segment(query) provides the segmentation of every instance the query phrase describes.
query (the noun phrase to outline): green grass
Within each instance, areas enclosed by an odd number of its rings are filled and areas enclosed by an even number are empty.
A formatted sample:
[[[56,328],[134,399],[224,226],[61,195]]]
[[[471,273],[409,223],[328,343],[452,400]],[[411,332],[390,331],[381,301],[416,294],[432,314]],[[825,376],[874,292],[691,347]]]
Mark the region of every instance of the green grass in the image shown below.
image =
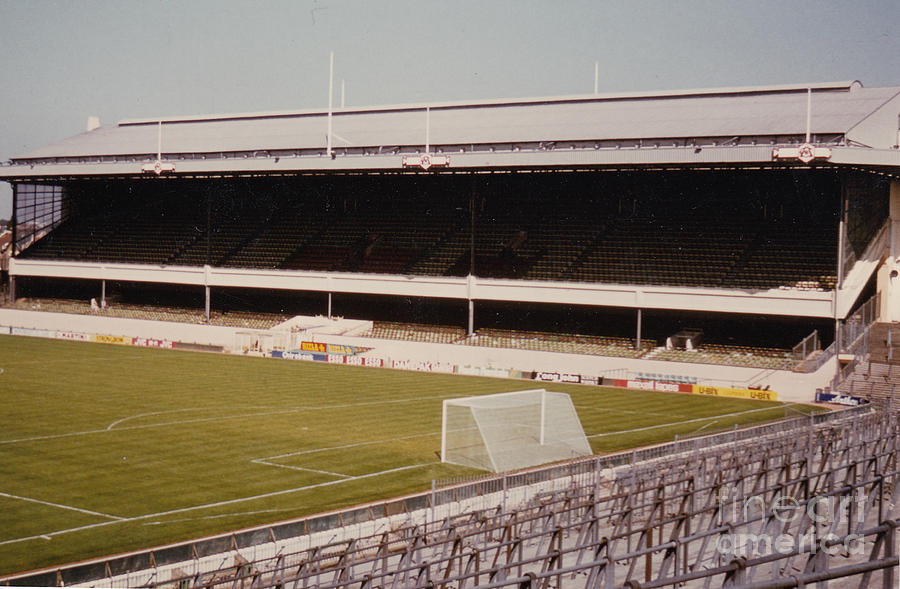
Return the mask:
[[[469,474],[474,471],[439,463],[441,402],[445,398],[536,388],[534,382],[419,373],[266,359],[0,336],[0,399],[4,424],[0,433],[0,575],[168,543],[295,517],[430,488],[430,480]],[[554,384],[546,387],[571,394],[595,453],[666,441],[698,430],[711,431],[783,417],[789,410],[780,403]],[[407,465],[413,468],[375,474]]]

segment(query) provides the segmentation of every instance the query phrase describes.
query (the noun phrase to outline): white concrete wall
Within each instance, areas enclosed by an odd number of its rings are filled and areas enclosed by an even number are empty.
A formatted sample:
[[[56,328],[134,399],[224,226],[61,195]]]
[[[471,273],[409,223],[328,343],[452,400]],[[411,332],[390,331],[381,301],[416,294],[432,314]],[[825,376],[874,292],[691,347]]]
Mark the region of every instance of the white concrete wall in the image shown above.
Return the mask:
[[[53,330],[61,330],[84,333],[160,339],[205,345],[222,346],[230,348],[234,345],[236,328],[193,324],[70,314],[18,310],[12,309],[0,309],[0,326]]]
[[[700,384],[744,388],[750,385],[768,386],[778,393],[778,400],[794,402],[812,402],[816,389],[826,386],[834,375],[836,359],[829,360],[817,373],[808,374],[777,370],[679,362],[571,354],[551,352],[444,344],[417,343],[369,338],[334,336],[316,333],[310,340],[331,343],[338,343],[374,348],[367,355],[393,359],[403,359],[416,361],[452,363],[461,366],[472,366],[530,371],[543,371],[624,378],[639,373],[653,373],[697,378]]]
[[[744,388],[748,386],[767,386],[778,393],[778,400],[794,402],[811,402],[816,389],[826,386],[835,373],[835,358],[828,362],[815,374],[807,374],[767,369],[571,354],[552,352],[387,340],[319,333],[303,335],[305,340],[373,348],[367,355],[391,360],[440,363],[483,368],[495,368],[526,371],[541,371],[624,378],[640,373],[653,373],[697,378],[699,384]],[[218,345],[230,350],[236,345],[235,332],[246,332],[251,330],[225,327],[32,311],[0,309],[0,326],[53,330],[63,330],[87,333],[161,339],[205,345]]]

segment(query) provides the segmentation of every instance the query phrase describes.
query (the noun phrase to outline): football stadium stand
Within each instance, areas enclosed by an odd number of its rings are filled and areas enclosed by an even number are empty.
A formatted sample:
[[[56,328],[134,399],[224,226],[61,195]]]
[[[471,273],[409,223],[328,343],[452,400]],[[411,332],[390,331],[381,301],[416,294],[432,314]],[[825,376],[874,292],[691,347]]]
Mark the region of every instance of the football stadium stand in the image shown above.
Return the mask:
[[[215,347],[193,339],[194,349],[230,349],[274,354],[278,325],[278,357],[304,359],[290,347],[308,327],[289,323],[307,316],[321,339],[306,344],[330,363],[329,349],[410,354],[387,366],[564,381],[671,390],[705,386],[725,373],[740,373],[750,398],[766,398],[768,379],[802,378],[804,399],[856,406],[840,412],[495,477],[311,519],[30,575],[14,580],[37,585],[324,587],[526,587],[801,586],[838,579],[896,585],[898,406],[900,319],[900,87],[870,87],[850,82],[652,92],[122,120],[16,157],[0,167],[0,179],[12,184],[14,205],[3,313],[40,317],[39,325],[1,325],[6,333],[57,334],[47,311],[75,315],[87,334],[92,322],[124,322],[137,331],[148,319],[195,334],[219,330]],[[822,497],[854,505],[856,519],[818,521],[814,507]],[[785,523],[763,505],[786,500],[814,510]],[[783,533],[800,544],[782,552],[759,538]],[[335,313],[358,321],[345,333],[327,333]],[[548,364],[502,368],[513,352]],[[458,353],[456,364],[427,357],[449,348]],[[586,372],[569,374],[551,364],[564,362]],[[743,507],[732,512],[721,491]]]
[[[203,322],[212,323],[233,312],[318,315],[323,294],[343,313],[377,321],[377,337],[397,338],[385,324],[431,324],[431,328],[405,328],[411,340],[770,367],[784,369],[809,360],[785,352],[812,331],[830,355],[814,364],[838,375],[842,327],[864,301],[878,294],[884,320],[898,319],[900,292],[894,286],[900,238],[893,229],[900,191],[896,120],[900,87],[870,88],[851,82],[341,109],[333,113],[341,148],[322,141],[327,112],[310,111],[124,120],[12,159],[0,173],[14,188],[13,254],[8,273],[8,297],[101,299],[116,297],[120,312],[130,303],[177,308],[178,288],[204,288]],[[703,350],[659,350],[656,345],[688,327],[704,331]],[[169,297],[130,296],[144,286],[174,289]],[[307,303],[283,304],[292,292]],[[242,289],[238,306],[231,290]]]

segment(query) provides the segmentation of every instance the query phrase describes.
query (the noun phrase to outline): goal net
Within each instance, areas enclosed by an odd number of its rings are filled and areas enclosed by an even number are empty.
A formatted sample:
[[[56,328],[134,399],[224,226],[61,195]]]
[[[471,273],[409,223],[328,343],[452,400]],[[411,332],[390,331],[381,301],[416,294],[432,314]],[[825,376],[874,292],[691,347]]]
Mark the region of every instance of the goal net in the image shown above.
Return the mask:
[[[446,400],[443,403],[441,461],[499,472],[508,471],[591,454],[591,450],[571,400],[568,394],[538,389]]]

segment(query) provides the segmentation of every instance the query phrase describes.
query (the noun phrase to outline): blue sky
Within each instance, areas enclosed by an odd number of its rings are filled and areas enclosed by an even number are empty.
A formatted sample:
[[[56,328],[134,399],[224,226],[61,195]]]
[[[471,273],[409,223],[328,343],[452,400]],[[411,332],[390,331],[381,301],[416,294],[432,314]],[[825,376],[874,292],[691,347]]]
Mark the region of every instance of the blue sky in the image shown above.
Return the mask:
[[[600,91],[629,91],[814,82],[859,79],[867,86],[900,85],[900,5],[897,0],[817,1],[646,0],[470,1],[278,0],[260,1],[0,0],[0,162],[84,130],[88,115],[97,115],[105,125],[124,118],[326,107],[329,51],[335,51],[336,102],[344,79],[347,106],[393,103],[592,93],[595,61],[600,63]],[[0,218],[11,214],[11,191],[0,182]]]

